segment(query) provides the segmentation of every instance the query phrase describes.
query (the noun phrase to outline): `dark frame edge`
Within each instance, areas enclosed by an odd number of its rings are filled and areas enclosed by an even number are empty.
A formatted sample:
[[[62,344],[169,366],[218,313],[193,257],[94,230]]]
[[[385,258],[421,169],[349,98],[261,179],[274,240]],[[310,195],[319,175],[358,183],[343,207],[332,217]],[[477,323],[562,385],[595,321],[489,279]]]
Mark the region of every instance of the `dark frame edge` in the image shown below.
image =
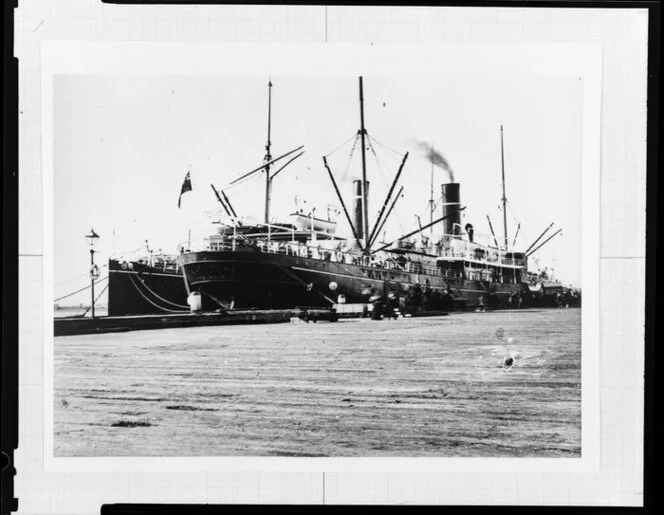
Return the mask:
[[[2,460],[0,509],[3,515],[18,511],[18,499],[14,497],[14,479],[16,472],[14,461],[14,452],[18,446],[18,308],[17,304],[18,294],[18,61],[14,54],[14,22],[15,10],[18,6],[18,0],[8,0],[4,3],[4,42],[3,65],[4,77],[3,102],[3,269],[1,366],[2,370],[2,386],[1,409],[2,414],[1,431]]]
[[[643,505],[645,513],[656,513],[657,499],[654,482],[654,478],[657,442],[662,436],[662,424],[655,419],[655,359],[657,307],[656,282],[657,263],[658,181],[658,161],[660,116],[661,2],[655,2],[648,8],[648,67],[647,76],[648,80],[647,91],[647,156],[646,165],[647,169],[646,192],[645,294],[644,353],[644,400]]]
[[[0,428],[3,459],[0,511],[4,515],[18,510],[18,499],[14,498],[14,452],[18,446],[18,308],[16,302],[18,295],[18,61],[14,54],[14,12],[18,5],[18,0],[5,0],[4,5],[4,50],[3,129],[3,247],[2,340],[1,349],[2,387],[1,406],[2,418]],[[646,219],[646,252],[645,323],[644,408],[644,508],[646,513],[655,513],[656,503],[653,477],[656,453],[647,450],[656,451],[656,437],[662,437],[662,424],[655,419],[655,320],[657,316],[656,276],[658,176],[659,96],[659,82],[661,7],[660,2],[634,2],[632,7],[647,7],[649,11],[648,79],[647,162]],[[137,505],[102,505],[102,513],[117,513],[114,509],[136,508]],[[145,3],[140,0],[100,0],[104,3],[130,4]],[[189,3],[189,2],[164,0],[155,4]],[[216,1],[194,3],[234,3]],[[179,509],[190,505],[177,505]],[[595,3],[599,7],[605,2]],[[5,464],[5,455],[9,461]]]

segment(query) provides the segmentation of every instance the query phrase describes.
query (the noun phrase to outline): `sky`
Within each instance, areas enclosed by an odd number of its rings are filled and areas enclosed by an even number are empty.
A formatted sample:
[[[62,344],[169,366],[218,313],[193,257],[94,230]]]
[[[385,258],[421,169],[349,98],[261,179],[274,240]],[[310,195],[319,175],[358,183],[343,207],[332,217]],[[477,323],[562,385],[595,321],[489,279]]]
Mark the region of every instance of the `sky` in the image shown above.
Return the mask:
[[[96,260],[101,266],[111,255],[135,256],[146,244],[172,254],[190,233],[195,241],[213,230],[208,221],[220,209],[209,184],[225,189],[239,215],[263,221],[264,173],[231,188],[229,182],[261,164],[265,153],[269,77],[142,76],[110,74],[84,75],[60,74],[54,78],[54,192],[55,298],[86,285],[90,253],[84,235],[93,227],[100,236]],[[404,154],[410,152],[400,180],[405,192],[385,228],[388,242],[417,227],[416,214],[427,220],[432,166],[420,143],[430,143],[448,162],[461,189],[461,204],[466,206],[463,223],[472,222],[476,235],[489,234],[486,216],[490,216],[499,239],[502,235],[500,125],[504,125],[504,143],[508,233],[510,245],[520,224],[515,250],[525,250],[551,222],[564,231],[533,256],[566,284],[581,285],[582,80],[574,77],[496,77],[435,80],[397,76],[387,77],[364,76],[365,124],[368,134],[378,142],[367,154],[367,170],[370,187],[369,216],[371,226]],[[340,206],[321,160],[325,154],[348,204],[353,180],[361,175],[360,150],[349,156],[360,122],[357,76],[310,79],[272,76],[272,156],[278,156],[304,144],[305,154],[282,171],[273,182],[271,220],[284,220],[295,208],[295,196],[324,215],[329,204]],[[440,198],[440,184],[450,180],[446,170],[434,168],[434,199]],[[182,208],[176,205],[186,171],[191,170],[193,190],[182,197]],[[82,304],[90,299],[87,291],[59,303]],[[338,218],[340,234],[351,236],[342,213]]]

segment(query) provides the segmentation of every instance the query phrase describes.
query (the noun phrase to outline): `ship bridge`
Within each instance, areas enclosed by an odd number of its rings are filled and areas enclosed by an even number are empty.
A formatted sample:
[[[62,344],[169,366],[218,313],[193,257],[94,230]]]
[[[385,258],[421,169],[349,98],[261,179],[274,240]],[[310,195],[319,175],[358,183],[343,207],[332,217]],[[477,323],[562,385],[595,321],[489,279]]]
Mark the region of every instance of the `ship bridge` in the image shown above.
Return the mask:
[[[484,246],[474,242],[458,239],[451,239],[447,247],[440,248],[436,258],[437,266],[446,274],[456,271],[464,273],[465,277],[471,280],[480,280],[492,282],[497,282],[519,283],[527,280],[527,265],[524,253],[506,252],[494,247]]]
[[[447,235],[444,239],[449,238],[446,245],[435,245],[429,244],[425,250],[426,254],[433,255],[439,263],[467,262],[480,265],[497,266],[513,268],[524,268],[526,263],[525,254],[518,252],[506,252],[497,248],[484,245],[475,242],[464,240],[457,236]]]

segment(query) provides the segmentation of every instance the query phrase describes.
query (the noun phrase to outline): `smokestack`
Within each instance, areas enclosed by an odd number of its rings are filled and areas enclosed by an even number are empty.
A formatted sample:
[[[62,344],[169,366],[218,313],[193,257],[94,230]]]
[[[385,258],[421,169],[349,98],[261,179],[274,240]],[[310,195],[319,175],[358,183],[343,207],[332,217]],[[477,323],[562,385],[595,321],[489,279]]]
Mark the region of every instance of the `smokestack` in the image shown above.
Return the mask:
[[[442,197],[442,215],[448,217],[443,221],[444,225],[444,234],[460,234],[460,187],[459,183],[447,183],[441,185]]]
[[[359,239],[363,239],[369,235],[364,236],[364,228],[363,213],[361,180],[353,180],[353,187],[352,208],[353,216],[353,222]],[[366,182],[367,198],[368,202],[369,188],[369,181]]]

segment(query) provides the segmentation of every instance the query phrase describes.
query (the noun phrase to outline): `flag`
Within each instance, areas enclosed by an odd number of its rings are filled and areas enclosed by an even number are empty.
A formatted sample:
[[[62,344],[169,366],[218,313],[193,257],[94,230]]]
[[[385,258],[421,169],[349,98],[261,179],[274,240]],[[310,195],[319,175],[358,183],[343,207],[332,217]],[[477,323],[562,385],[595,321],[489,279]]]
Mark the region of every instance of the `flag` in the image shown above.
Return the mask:
[[[178,201],[178,208],[180,208],[181,202],[181,198],[183,194],[189,191],[192,191],[192,186],[191,182],[190,171],[188,171],[183,182],[180,194]]]

